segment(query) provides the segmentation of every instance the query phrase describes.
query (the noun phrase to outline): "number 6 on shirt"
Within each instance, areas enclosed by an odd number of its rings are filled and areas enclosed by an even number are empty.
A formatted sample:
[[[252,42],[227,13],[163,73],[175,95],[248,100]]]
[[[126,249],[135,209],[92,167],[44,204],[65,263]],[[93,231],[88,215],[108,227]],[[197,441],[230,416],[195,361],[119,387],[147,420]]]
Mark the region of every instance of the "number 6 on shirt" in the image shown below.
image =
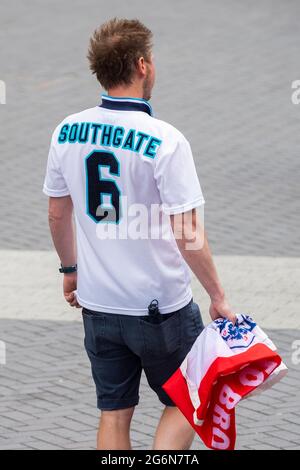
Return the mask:
[[[120,190],[115,180],[103,178],[100,170],[104,167],[108,167],[108,170],[111,175],[119,177],[120,176],[119,167],[120,167],[119,162],[113,152],[97,150],[90,153],[86,158],[86,187],[87,209],[87,213],[96,223],[101,222],[119,223],[121,215],[120,206]],[[109,203],[103,200],[105,196],[109,198]]]

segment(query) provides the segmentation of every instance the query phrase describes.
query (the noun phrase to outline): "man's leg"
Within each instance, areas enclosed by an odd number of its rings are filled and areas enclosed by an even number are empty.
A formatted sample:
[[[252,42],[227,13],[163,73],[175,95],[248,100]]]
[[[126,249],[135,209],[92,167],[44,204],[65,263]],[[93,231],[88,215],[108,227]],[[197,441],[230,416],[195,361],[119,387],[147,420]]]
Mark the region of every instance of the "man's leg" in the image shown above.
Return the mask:
[[[97,437],[97,450],[131,450],[130,433],[130,425],[134,410],[134,406],[130,408],[108,411],[101,411],[99,426]]]
[[[134,410],[139,401],[139,387],[142,370],[141,359],[127,345],[125,340],[129,330],[135,338],[139,338],[139,332],[136,327],[136,317],[92,311],[84,308],[82,312],[85,332],[85,346],[91,363],[92,375],[96,386],[97,398],[97,406],[101,411],[97,441],[97,448],[103,450],[126,450],[131,448],[129,428]],[[126,320],[121,324],[121,317]]]
[[[159,423],[156,432],[153,445],[153,450],[188,450],[193,442],[195,432],[187,420],[177,407],[166,406],[163,412]]]
[[[157,429],[153,445],[154,450],[185,450],[189,449],[192,443],[195,433],[192,427],[184,416],[178,409],[167,394],[163,389],[163,385],[180,366],[188,353],[191,349],[193,344],[203,329],[203,324],[199,307],[191,301],[184,307],[176,311],[164,318],[159,318],[163,321],[157,324],[150,324],[145,321],[140,321],[147,352],[142,358],[142,362],[149,385],[157,394],[159,399],[166,407],[163,412]]]

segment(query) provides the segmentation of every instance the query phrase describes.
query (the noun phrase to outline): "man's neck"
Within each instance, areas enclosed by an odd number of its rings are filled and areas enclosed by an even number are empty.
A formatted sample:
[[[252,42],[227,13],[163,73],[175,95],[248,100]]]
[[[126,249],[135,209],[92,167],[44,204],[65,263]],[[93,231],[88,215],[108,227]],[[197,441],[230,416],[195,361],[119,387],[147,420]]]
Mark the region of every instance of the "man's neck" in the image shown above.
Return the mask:
[[[107,92],[109,96],[116,97],[128,97],[135,98],[144,99],[142,90],[139,89],[139,87],[133,86],[131,87],[125,87],[127,88],[121,87],[116,87],[112,89],[108,89]]]

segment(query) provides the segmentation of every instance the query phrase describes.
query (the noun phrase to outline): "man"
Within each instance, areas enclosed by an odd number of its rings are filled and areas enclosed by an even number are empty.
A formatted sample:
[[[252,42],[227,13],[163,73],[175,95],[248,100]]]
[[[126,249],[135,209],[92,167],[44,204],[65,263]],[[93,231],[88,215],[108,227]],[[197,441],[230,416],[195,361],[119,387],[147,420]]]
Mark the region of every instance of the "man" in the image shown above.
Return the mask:
[[[179,366],[203,327],[198,306],[192,302],[188,264],[211,297],[210,315],[214,319],[221,316],[234,320],[216,272],[204,231],[196,216],[196,208],[203,206],[204,202],[189,143],[181,133],[171,125],[153,117],[149,101],[155,78],[152,48],[152,32],[137,20],[113,19],[101,26],[91,38],[88,56],[91,69],[108,94],[102,96],[102,104],[66,118],[54,131],[50,148],[44,191],[49,197],[49,223],[54,244],[61,262],[60,271],[64,273],[63,287],[65,299],[71,306],[82,307],[85,335],[85,346],[91,363],[92,373],[96,386],[98,407],[101,411],[97,445],[98,449],[130,449],[130,424],[135,407],[138,403],[140,378],[143,368],[151,387],[165,406],[154,439],[153,449],[189,449],[195,433],[161,386]],[[150,227],[139,231],[138,226],[150,221]],[[72,217],[74,212],[76,224],[76,244]],[[134,218],[139,209],[141,218]]]

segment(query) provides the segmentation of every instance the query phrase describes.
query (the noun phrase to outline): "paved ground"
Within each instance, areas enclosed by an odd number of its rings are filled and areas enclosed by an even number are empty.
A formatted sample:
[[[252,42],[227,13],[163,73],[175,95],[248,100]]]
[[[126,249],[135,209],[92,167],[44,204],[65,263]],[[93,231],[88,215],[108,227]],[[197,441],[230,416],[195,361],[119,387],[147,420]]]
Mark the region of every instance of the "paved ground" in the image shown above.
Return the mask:
[[[213,0],[205,1],[154,0],[149,7],[137,0],[125,3],[120,1],[78,0],[40,2],[36,0],[12,0],[1,5],[0,52],[0,78],[7,83],[7,104],[0,107],[1,184],[0,193],[1,247],[12,248],[49,249],[50,245],[46,224],[46,200],[40,197],[50,134],[59,121],[67,115],[98,103],[100,90],[95,79],[89,74],[86,53],[89,35],[98,24],[114,15],[131,17],[138,16],[152,28],[155,35],[155,53],[157,65],[157,86],[153,95],[153,108],[158,117],[169,121],[182,130],[191,142],[206,200],[206,221],[214,251],[221,254],[270,255],[300,256],[299,225],[299,162],[298,158],[300,107],[291,103],[291,82],[299,77],[298,57],[300,46],[300,37],[297,33],[300,5],[297,0],[286,2],[270,0],[249,2]]]
[[[52,252],[46,221],[46,199],[40,195],[51,131],[62,118],[71,113],[96,104],[100,90],[89,73],[85,57],[89,34],[100,23],[112,16],[139,17],[151,27],[155,35],[155,53],[157,65],[157,83],[152,102],[157,117],[167,120],[182,130],[191,142],[206,201],[206,226],[224,285],[235,310],[252,313],[274,340],[290,368],[290,373],[281,383],[260,397],[247,400],[238,407],[238,448],[300,448],[300,416],[299,405],[300,365],[291,362],[294,341],[300,339],[299,298],[300,289],[299,148],[300,107],[291,103],[291,82],[299,78],[298,55],[300,44],[298,32],[299,2],[273,0],[248,2],[212,0],[208,1],[153,0],[150,7],[136,0],[124,4],[120,0],[54,1],[47,2],[12,0],[0,6],[0,77],[7,85],[7,105],[0,105],[0,298],[0,339],[7,344],[7,364],[0,366],[0,448],[93,448],[97,415],[88,364],[82,345],[82,327],[79,313],[69,309],[61,299],[56,257]],[[161,407],[143,376],[140,404],[135,413],[132,435],[134,448],[149,448]],[[194,282],[195,297],[207,322],[208,299]],[[202,448],[200,441],[195,439],[194,448]]]
[[[299,313],[300,295],[300,258],[294,258],[246,257],[240,256],[217,255],[214,259],[232,307],[235,311],[253,315],[262,326],[272,329],[288,328],[300,330],[300,317]],[[66,321],[81,320],[79,313],[69,307],[62,298],[61,291],[61,277],[57,270],[58,260],[57,255],[51,251],[32,251],[0,250],[0,258],[2,262],[0,269],[0,291],[1,305],[0,318],[6,318],[22,320],[62,320]],[[193,291],[195,300],[200,304],[205,323],[209,321],[208,311],[209,299],[203,288],[193,278]],[[16,269],[18,278],[18,284],[16,287]]]
[[[94,447],[97,416],[94,406],[95,398],[87,359],[82,347],[82,326],[80,322],[29,321],[2,319],[0,323],[2,334],[7,340],[8,363],[1,371],[1,381],[0,390],[1,396],[0,449],[90,449]],[[238,406],[237,419],[238,438],[237,449],[255,449],[259,448],[280,449],[286,448],[295,449],[300,447],[299,369],[290,363],[291,343],[297,336],[292,330],[276,331],[268,331],[280,347],[280,351],[290,367],[290,374],[283,382],[259,397],[247,400]],[[140,403],[136,409],[131,434],[134,449],[150,449],[154,432],[162,406],[146,382],[144,375],[140,391]],[[202,442],[196,437],[193,445],[193,449],[204,449]]]
[[[2,301],[0,319],[0,340],[5,341],[7,346],[7,365],[0,367],[0,450],[6,448],[33,448],[37,449],[60,448],[93,448],[98,415],[95,406],[94,388],[90,377],[89,364],[83,348],[81,316],[80,311],[69,308],[62,299],[59,273],[53,276],[57,265],[57,258],[53,252],[24,251],[0,251],[1,258],[7,269],[0,272],[0,297]],[[300,341],[299,295],[300,289],[300,260],[296,258],[280,258],[232,256],[216,256],[215,260],[235,310],[251,314],[267,331],[278,347],[290,370],[288,376],[271,390],[258,397],[247,400],[238,406],[237,417],[238,440],[237,448],[265,449],[300,448],[300,418],[299,403],[300,381],[300,362],[292,361],[295,341]],[[141,401],[135,412],[131,434],[134,448],[150,448],[162,406],[150,388],[143,375],[140,393]],[[208,321],[208,299],[194,279],[193,283],[195,299],[200,305],[204,319]],[[196,436],[193,448],[202,449],[203,445]],[[21,285],[16,286],[16,266]]]

